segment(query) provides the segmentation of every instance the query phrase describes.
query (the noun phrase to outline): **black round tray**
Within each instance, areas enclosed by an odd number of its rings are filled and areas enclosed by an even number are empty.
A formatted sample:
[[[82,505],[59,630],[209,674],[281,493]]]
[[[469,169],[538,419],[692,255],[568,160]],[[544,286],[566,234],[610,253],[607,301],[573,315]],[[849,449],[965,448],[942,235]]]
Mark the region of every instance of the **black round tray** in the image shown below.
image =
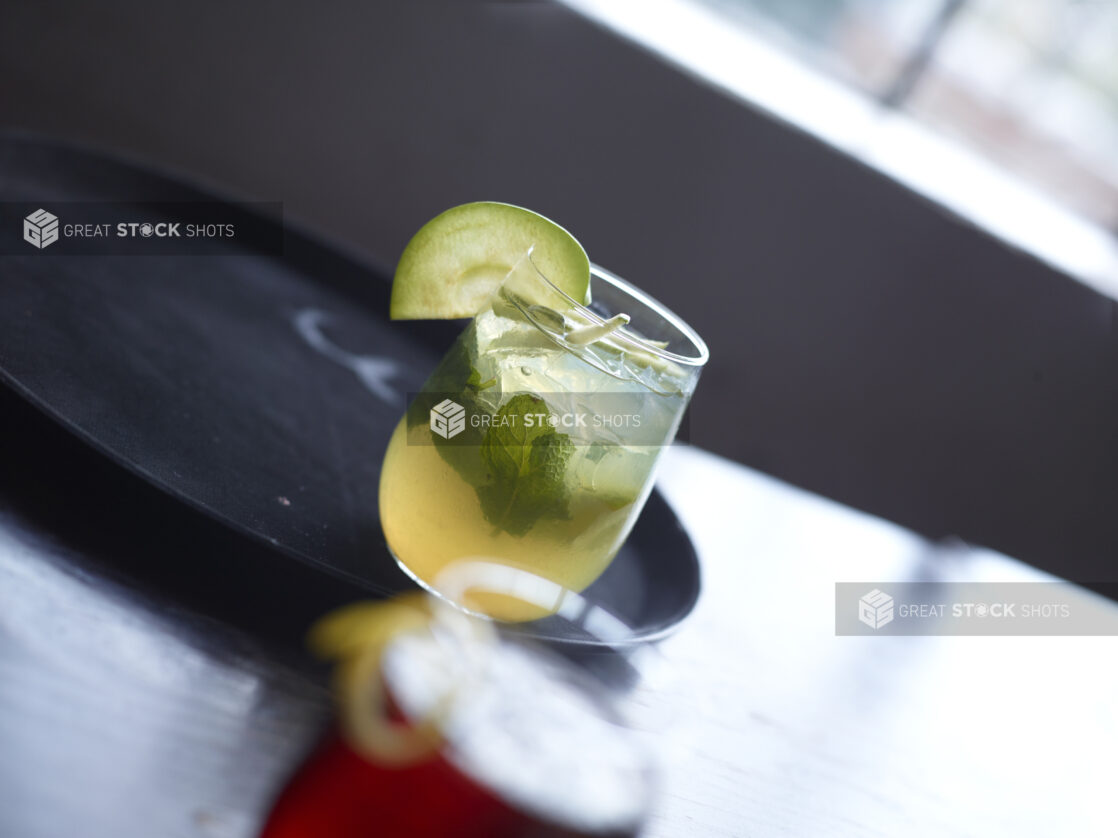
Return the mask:
[[[417,391],[462,324],[393,323],[386,316],[390,274],[285,223],[282,257],[230,243],[211,255],[69,255],[27,246],[26,252],[0,256],[0,380],[93,447],[177,499],[276,548],[273,573],[283,573],[291,557],[370,592],[385,595],[411,586],[386,550],[376,511],[380,463],[391,432],[402,414],[406,391]],[[22,207],[64,207],[67,201],[126,201],[142,207],[157,202],[229,201],[177,179],[87,150],[25,137],[0,138],[0,223],[6,236],[19,236]],[[653,638],[667,631],[691,611],[699,592],[699,567],[693,546],[663,497],[654,492],[626,545],[586,597],[632,626],[636,638]],[[582,632],[550,620],[537,623],[536,633],[552,639],[586,641]]]

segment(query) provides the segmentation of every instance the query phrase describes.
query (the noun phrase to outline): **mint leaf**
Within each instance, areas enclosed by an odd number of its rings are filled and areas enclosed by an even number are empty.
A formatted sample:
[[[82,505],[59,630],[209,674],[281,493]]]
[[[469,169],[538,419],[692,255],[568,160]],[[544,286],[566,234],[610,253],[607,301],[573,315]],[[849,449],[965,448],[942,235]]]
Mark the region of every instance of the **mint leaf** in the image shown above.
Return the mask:
[[[420,393],[407,408],[406,419],[408,429],[427,426],[430,421],[430,408],[447,396],[464,407],[469,417],[489,412],[479,398],[479,392],[495,384],[496,380],[481,382],[479,372],[472,366],[475,355],[472,347],[476,346],[475,324],[471,323],[450,348],[438,366],[429,376]],[[451,441],[434,434],[430,434],[430,440],[442,458],[471,486],[476,487],[485,482],[487,470],[480,456],[481,431],[468,422],[466,428]]]
[[[488,381],[482,382],[478,370],[471,368],[466,387],[475,392],[479,392],[495,385],[498,382],[496,377],[490,378]]]
[[[541,518],[569,518],[570,491],[566,479],[566,468],[574,447],[568,435],[557,432],[547,421],[551,414],[544,400],[531,394],[518,394],[500,408],[481,442],[481,458],[487,469],[489,482],[476,488],[485,518],[497,528],[515,536],[522,536]]]
[[[472,365],[473,356],[469,348],[474,342],[473,325],[472,323],[455,342],[424,384],[421,392],[425,393],[440,394],[436,402],[448,395],[469,410],[474,406],[472,402],[481,386],[474,386],[475,381],[480,383],[480,375]],[[427,424],[429,420],[428,410],[433,404],[427,404],[423,398],[416,398],[409,406],[407,412],[408,427]]]

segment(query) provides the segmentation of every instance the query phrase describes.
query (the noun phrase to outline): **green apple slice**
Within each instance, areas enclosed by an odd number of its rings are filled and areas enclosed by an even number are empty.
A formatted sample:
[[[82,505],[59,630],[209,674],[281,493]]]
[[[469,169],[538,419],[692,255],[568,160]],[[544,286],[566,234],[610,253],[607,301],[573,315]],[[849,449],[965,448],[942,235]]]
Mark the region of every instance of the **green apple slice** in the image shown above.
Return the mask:
[[[389,311],[392,319],[451,319],[472,317],[484,308],[509,271],[530,249],[532,261],[544,276],[578,302],[589,300],[589,260],[583,248],[566,230],[545,217],[527,209],[499,202],[475,202],[448,209],[424,225],[408,243],[396,268]]]

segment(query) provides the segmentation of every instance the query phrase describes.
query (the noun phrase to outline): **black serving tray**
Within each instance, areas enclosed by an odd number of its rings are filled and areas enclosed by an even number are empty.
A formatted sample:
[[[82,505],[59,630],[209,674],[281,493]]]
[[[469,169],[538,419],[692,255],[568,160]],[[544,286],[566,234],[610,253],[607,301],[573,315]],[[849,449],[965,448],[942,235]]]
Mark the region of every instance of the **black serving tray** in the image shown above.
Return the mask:
[[[369,593],[382,596],[411,586],[386,550],[377,515],[379,469],[387,441],[405,406],[405,393],[418,389],[462,324],[392,323],[387,315],[390,272],[277,219],[263,219],[284,229],[282,256],[231,242],[210,255],[75,255],[6,245],[0,258],[0,381],[104,455],[176,499],[274,548],[274,565],[257,580],[265,596],[271,574],[284,574],[293,559]],[[88,150],[28,137],[0,137],[0,224],[6,236],[19,236],[23,208],[34,204],[62,216],[66,201],[134,202],[139,218],[152,203],[230,200],[177,178]],[[698,561],[691,542],[661,495],[654,492],[624,549],[586,597],[632,626],[636,638],[653,638],[669,630],[691,610],[699,593]],[[550,619],[535,625],[534,632],[551,639],[585,641],[583,633]]]

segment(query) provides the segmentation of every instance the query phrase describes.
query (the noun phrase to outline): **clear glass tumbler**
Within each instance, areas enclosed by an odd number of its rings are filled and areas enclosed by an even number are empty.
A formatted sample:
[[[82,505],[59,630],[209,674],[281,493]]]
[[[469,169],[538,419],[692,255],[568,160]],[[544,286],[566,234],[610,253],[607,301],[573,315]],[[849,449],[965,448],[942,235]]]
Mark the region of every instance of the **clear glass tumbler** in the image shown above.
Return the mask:
[[[699,335],[670,310],[623,280],[597,267],[591,268],[593,303],[586,307],[563,292],[539,272],[529,253],[510,271],[488,307],[475,316],[418,393],[391,438],[383,464],[379,500],[381,523],[390,549],[402,568],[422,585],[438,593],[438,576],[457,561],[480,559],[522,569],[573,591],[582,591],[604,571],[625,540],[651,490],[658,456],[673,440],[709,352]],[[542,615],[513,596],[493,593],[476,596],[467,607],[498,619],[523,620]]]

